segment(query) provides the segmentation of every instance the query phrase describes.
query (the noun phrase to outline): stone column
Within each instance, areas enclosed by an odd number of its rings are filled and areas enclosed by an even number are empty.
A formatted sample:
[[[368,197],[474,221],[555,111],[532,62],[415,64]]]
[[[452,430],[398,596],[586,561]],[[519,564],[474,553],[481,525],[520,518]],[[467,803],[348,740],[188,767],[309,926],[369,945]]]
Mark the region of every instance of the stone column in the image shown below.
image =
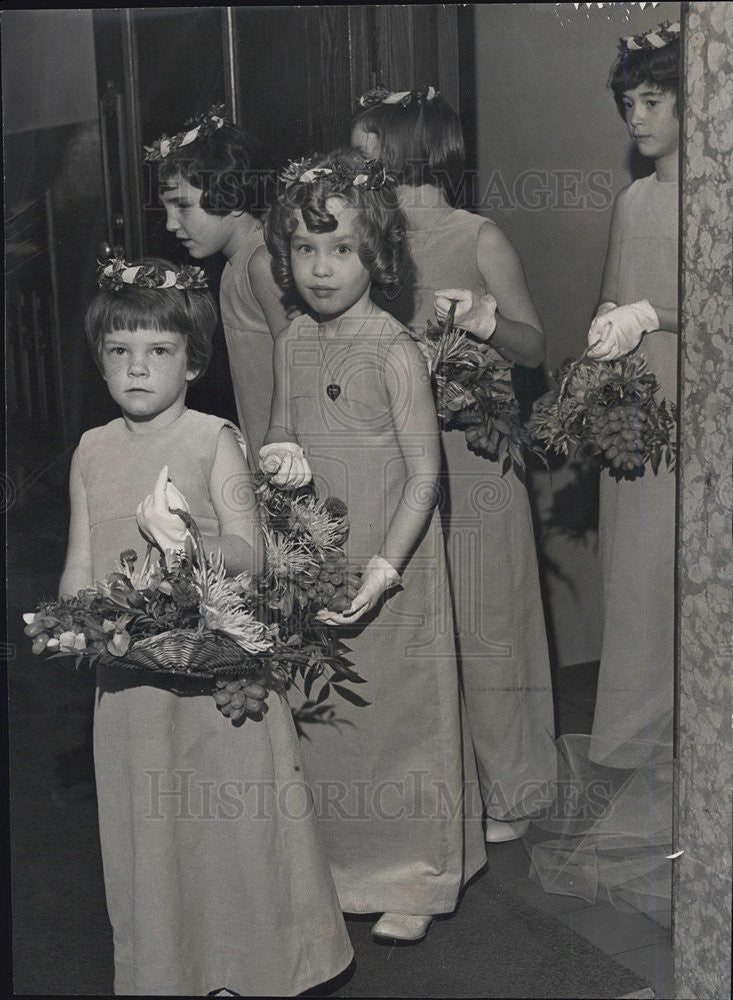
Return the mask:
[[[731,557],[733,345],[731,186],[730,168],[733,157],[733,5],[722,2],[683,4],[684,87],[681,234],[681,324],[677,648],[679,794],[676,813],[676,846],[685,852],[674,863],[674,942],[677,997],[706,999],[730,996],[731,888],[731,791],[733,783],[731,740]]]

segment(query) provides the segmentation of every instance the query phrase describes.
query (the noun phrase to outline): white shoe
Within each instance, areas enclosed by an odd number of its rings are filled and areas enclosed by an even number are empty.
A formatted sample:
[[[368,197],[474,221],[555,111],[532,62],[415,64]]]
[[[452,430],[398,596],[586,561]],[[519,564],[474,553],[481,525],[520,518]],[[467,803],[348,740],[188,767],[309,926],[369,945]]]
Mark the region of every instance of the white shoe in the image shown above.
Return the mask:
[[[372,934],[377,937],[405,941],[419,941],[425,937],[433,918],[429,915],[424,916],[399,913],[384,913],[372,929]]]
[[[529,829],[530,824],[530,820],[510,821],[496,821],[487,816],[485,838],[487,842],[494,843],[507,842],[520,839],[525,836]]]

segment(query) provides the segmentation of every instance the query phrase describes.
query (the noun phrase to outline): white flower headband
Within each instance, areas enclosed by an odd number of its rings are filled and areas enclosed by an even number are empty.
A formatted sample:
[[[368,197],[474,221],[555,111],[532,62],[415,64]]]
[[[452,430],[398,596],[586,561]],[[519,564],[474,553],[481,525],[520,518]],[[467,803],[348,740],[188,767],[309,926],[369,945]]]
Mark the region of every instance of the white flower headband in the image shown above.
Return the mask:
[[[679,41],[680,35],[680,22],[671,23],[667,21],[661,23],[658,27],[647,32],[630,36],[620,39],[620,46],[621,50],[636,51],[647,49],[660,49],[672,42]]]
[[[414,91],[396,92],[390,92],[383,88],[379,88],[368,91],[359,98],[359,107],[366,108],[379,104],[401,104],[404,108],[414,99],[419,102],[423,101],[429,103],[437,97],[440,92],[430,85],[425,92]]]
[[[165,133],[150,146],[145,146],[145,162],[153,162],[163,160],[180,147],[190,144],[201,137],[211,134],[223,126],[226,122],[223,116],[224,105],[213,106],[208,112],[186,122],[186,126],[194,126],[184,130],[169,138]]]
[[[208,288],[202,268],[186,264],[178,271],[174,271],[157,264],[130,265],[121,258],[110,258],[107,263],[98,262],[97,282],[100,288],[118,291],[126,285],[157,289],[175,288],[181,290],[204,290]]]
[[[329,178],[328,185],[335,192],[351,186],[378,189],[394,182],[394,177],[386,171],[385,167],[377,160],[363,160],[363,171],[337,157],[330,159],[331,167],[313,165],[324,159],[318,153],[297,161],[290,161],[279,175],[279,180],[288,187],[295,183],[312,184],[322,178]]]

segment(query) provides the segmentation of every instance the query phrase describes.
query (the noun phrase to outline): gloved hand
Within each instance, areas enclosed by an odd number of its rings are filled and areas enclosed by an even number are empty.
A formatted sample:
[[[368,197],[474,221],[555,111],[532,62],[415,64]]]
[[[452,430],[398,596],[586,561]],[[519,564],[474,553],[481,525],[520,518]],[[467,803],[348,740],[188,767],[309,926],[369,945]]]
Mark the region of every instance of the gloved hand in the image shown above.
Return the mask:
[[[588,333],[588,357],[600,360],[614,360],[634,350],[640,342],[643,334],[659,328],[659,320],[655,310],[646,299],[635,303],[619,306],[604,303],[591,323]],[[601,309],[607,305],[613,306],[601,313]]]
[[[171,508],[177,508],[189,512],[189,507],[185,498],[168,478],[168,466],[164,466],[157,479],[153,491],[138,505],[136,516],[139,528],[144,537],[155,545],[164,553],[169,550],[178,551],[185,548],[188,531],[182,519],[176,514],[171,513]]]
[[[436,317],[442,325],[449,311],[453,299],[457,302],[453,324],[466,330],[482,341],[488,341],[495,331],[497,302],[491,294],[479,295],[467,289],[443,289],[435,292],[434,303]]]
[[[379,555],[372,555],[363,573],[359,589],[353,599],[350,606],[341,613],[333,612],[324,609],[318,612],[315,618],[327,624],[337,625],[341,624],[345,625],[352,624],[374,608],[384,593],[388,590],[401,584],[401,577],[392,564]]]
[[[312,480],[312,473],[302,448],[294,442],[279,442],[262,446],[259,452],[259,466],[261,471],[271,475],[270,483],[275,486],[291,490],[298,489]]]

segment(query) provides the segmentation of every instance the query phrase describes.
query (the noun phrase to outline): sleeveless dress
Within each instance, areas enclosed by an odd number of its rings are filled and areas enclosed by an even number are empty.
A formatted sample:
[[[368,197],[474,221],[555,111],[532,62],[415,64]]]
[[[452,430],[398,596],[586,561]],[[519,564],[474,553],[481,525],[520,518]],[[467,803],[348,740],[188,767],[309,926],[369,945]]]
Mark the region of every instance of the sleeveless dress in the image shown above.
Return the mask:
[[[94,754],[105,887],[114,940],[116,995],[204,995],[223,986],[243,995],[294,995],[336,975],[350,962],[352,952],[318,835],[290,712],[285,701],[271,694],[263,721],[235,726],[216,709],[209,684],[190,678],[176,678],[174,694],[169,680],[120,667],[98,667],[94,722]],[[224,420],[188,409],[168,426],[145,433],[130,432],[121,418],[83,434],[78,451],[88,501],[94,580],[116,570],[120,551],[132,547],[142,559],[146,547],[135,520],[136,506],[149,492],[165,463],[203,532],[218,535],[218,523],[209,496],[210,470]]]
[[[616,482],[606,471],[601,474],[599,529],[602,583],[602,644],[595,713],[591,735],[568,734],[557,741],[562,771],[582,794],[574,798],[572,810],[556,810],[556,820],[541,824],[560,838],[533,847],[533,876],[549,892],[579,896],[590,902],[603,899],[622,909],[642,910],[660,923],[670,923],[671,865],[666,856],[672,853],[675,475],[662,466],[656,476],[649,467],[637,480]],[[646,299],[659,308],[676,309],[678,260],[678,184],[658,182],[653,174],[630,185],[617,259],[608,261],[619,305]],[[639,351],[660,383],[657,399],[677,400],[677,334],[661,330],[643,335]]]
[[[337,725],[311,725],[301,746],[314,793],[321,830],[343,911],[352,912],[394,911],[425,915],[453,911],[461,886],[486,863],[475,769],[471,756],[463,761],[458,680],[444,549],[436,510],[403,575],[403,587],[353,627],[338,627],[338,634],[351,650],[349,658],[365,683],[353,688],[370,704],[356,707],[333,692],[327,701],[335,708]],[[346,320],[336,341],[329,339],[323,353],[316,322],[307,316],[296,319],[290,328],[297,331],[287,365],[287,383],[296,434],[313,472],[318,496],[339,496],[348,504],[350,531],[346,546],[351,565],[362,568],[380,548],[404,486],[404,462],[393,423],[408,404],[412,381],[404,379],[404,398],[390,404],[383,378],[387,365],[399,371],[406,353],[415,358],[418,350],[407,333],[390,317],[378,310],[365,326],[355,326],[361,320]],[[334,380],[343,388],[340,397],[330,400],[325,386]],[[406,483],[407,502],[420,485]],[[418,437],[410,447],[422,448]]]
[[[273,387],[272,353],[273,341],[265,316],[252,290],[248,269],[252,256],[264,243],[262,227],[258,224],[252,230],[243,244],[226,263],[220,285],[220,306],[240,427],[247,443],[250,460],[255,462],[268,428]]]
[[[444,459],[441,506],[451,580],[461,676],[486,813],[495,820],[517,819],[531,814],[548,793],[547,783],[554,779],[554,725],[550,667],[529,501],[525,487],[511,470],[502,476],[501,465],[469,451],[463,430],[441,430]],[[441,287],[462,287],[489,293],[477,264],[478,230],[494,223],[476,214],[444,207],[407,209],[409,247],[415,267],[414,277],[394,300],[379,303],[406,325],[421,330],[429,319],[435,324],[433,293]]]

